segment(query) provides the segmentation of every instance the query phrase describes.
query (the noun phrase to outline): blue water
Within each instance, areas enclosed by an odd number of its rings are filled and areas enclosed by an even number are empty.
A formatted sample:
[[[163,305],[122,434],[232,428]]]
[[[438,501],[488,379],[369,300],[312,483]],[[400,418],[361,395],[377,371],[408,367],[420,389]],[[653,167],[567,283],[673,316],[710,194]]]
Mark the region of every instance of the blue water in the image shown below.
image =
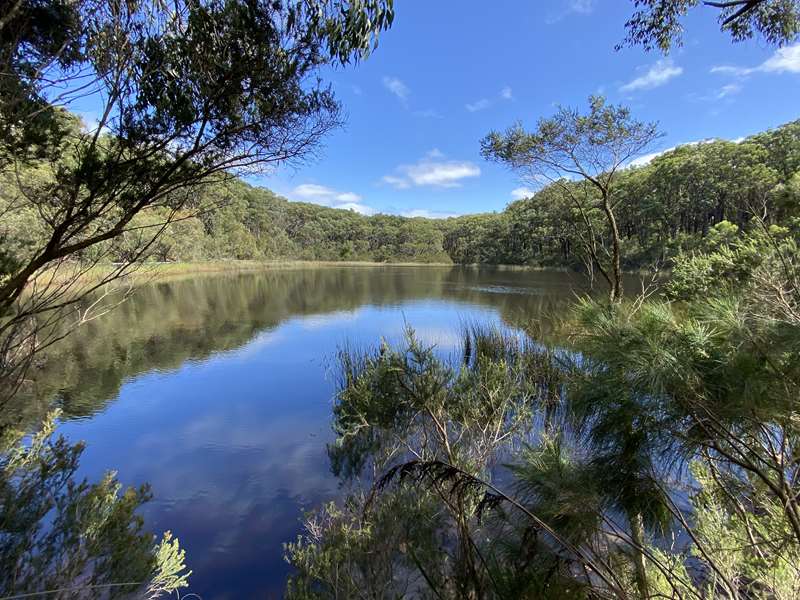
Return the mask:
[[[337,351],[342,348],[370,348],[382,340],[401,341],[405,326],[412,326],[421,340],[452,356],[459,351],[461,327],[466,323],[483,322],[514,326],[514,320],[547,313],[541,297],[552,298],[556,307],[568,297],[573,284],[563,274],[515,273],[397,268],[337,275],[291,273],[203,279],[200,283],[175,282],[141,292],[121,312],[76,337],[63,350],[65,363],[77,356],[71,385],[55,385],[65,411],[60,431],[72,440],[86,440],[80,473],[93,480],[112,469],[126,486],[149,482],[155,498],[142,509],[148,527],[155,531],[171,530],[180,540],[193,573],[190,590],[205,599],[280,597],[289,568],[283,558],[282,543],[294,540],[301,531],[303,512],[337,496],[338,483],[330,471],[325,447],[332,439],[330,418],[337,377]],[[59,381],[67,376],[56,372],[42,375]],[[266,311],[276,319],[265,318],[264,302],[277,302]],[[330,285],[330,292],[320,295],[319,285]]]

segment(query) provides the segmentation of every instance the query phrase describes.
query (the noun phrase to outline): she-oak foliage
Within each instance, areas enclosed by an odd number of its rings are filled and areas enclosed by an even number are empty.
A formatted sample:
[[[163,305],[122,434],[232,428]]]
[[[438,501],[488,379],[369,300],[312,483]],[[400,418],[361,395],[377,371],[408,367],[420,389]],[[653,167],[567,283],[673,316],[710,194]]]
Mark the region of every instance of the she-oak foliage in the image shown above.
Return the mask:
[[[800,324],[796,225],[777,226],[758,221],[741,237],[736,226],[724,221],[712,230],[703,249],[681,257],[661,299],[606,303],[583,300],[565,326],[566,348],[556,351],[517,336],[480,331],[464,336],[464,357],[446,358],[419,345],[411,334],[405,347],[395,350],[385,345],[372,356],[344,355],[342,385],[335,410],[336,443],[330,448],[334,470],[350,482],[348,500],[309,517],[307,534],[287,547],[287,558],[298,570],[289,585],[290,598],[331,598],[356,588],[387,597],[454,598],[796,598],[800,591],[800,481],[798,407]],[[374,580],[367,557],[380,555],[380,577]]]

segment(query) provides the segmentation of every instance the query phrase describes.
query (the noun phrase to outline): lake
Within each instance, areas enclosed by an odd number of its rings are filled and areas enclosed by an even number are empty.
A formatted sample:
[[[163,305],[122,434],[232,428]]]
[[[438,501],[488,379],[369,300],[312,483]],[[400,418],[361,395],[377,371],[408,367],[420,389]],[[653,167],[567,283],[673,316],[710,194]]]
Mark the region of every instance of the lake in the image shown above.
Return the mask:
[[[80,475],[95,479],[113,469],[126,486],[150,482],[155,498],[142,510],[148,527],[158,531],[170,529],[180,540],[193,573],[190,590],[205,599],[280,598],[288,569],[281,545],[300,534],[303,512],[337,496],[338,481],[330,472],[325,446],[333,439],[329,424],[336,381],[338,348],[371,348],[382,340],[400,341],[406,324],[413,327],[421,340],[445,354],[459,351],[461,327],[469,323],[495,323],[513,327],[535,318],[545,323],[571,300],[582,279],[566,273],[451,267],[385,267],[304,268],[202,276],[142,285],[127,302],[69,336],[33,374],[34,383],[20,412],[31,425],[53,404],[63,407],[61,432],[73,441],[86,440]]]

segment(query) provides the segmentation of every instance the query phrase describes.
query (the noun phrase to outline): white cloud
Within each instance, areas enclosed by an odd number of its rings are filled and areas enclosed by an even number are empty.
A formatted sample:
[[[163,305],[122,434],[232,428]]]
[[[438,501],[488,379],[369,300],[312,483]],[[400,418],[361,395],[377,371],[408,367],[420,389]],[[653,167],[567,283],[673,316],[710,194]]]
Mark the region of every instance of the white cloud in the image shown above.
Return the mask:
[[[371,207],[362,204],[362,197],[354,192],[341,192],[328,187],[316,184],[301,184],[293,189],[290,195],[291,199],[296,201],[309,202],[339,209],[351,210],[363,214],[368,215],[375,214],[376,210]]]
[[[490,103],[488,99],[483,98],[473,103],[469,103],[464,106],[470,112],[476,112],[484,109],[489,107]]]
[[[581,14],[589,14],[593,11],[594,7],[594,0],[570,0],[569,4],[569,8],[570,12]]]
[[[322,200],[348,202],[359,201],[361,197],[351,192],[342,193],[322,185],[314,184],[303,184],[294,188],[293,195],[306,200]]]
[[[470,112],[477,112],[486,109],[492,105],[492,101],[487,98],[482,98],[474,102],[465,104],[466,110]],[[514,99],[512,87],[508,86],[504,86],[499,93],[499,98],[506,100],[512,100]]]
[[[460,180],[480,175],[480,168],[471,162],[447,161],[440,162],[426,161],[421,161],[415,164],[405,167],[405,172],[414,185],[421,186],[452,187],[460,187]]]
[[[357,194],[350,192],[341,193],[336,195],[336,200],[340,202],[351,203],[357,203],[361,201],[361,197]]]
[[[667,148],[663,150],[643,155],[629,162],[627,166],[630,167],[640,167],[649,164],[652,160],[661,155],[672,151],[684,146],[692,146],[716,142],[719,138],[708,138],[700,140],[687,142]],[[745,138],[738,138],[730,141],[738,143]]]
[[[650,153],[638,157],[630,162],[628,166],[633,167],[640,167],[645,166],[650,163],[654,159],[660,155],[675,149],[675,147],[671,147],[662,151]]]
[[[386,76],[383,79],[383,84],[386,89],[400,99],[402,103],[406,103],[409,95],[410,95],[410,90],[407,85],[398,78]]]
[[[743,67],[728,65],[721,65],[712,67],[710,72],[716,74],[730,75],[737,77],[744,77],[757,72],[774,73],[800,73],[800,42],[790,46],[788,46],[777,49],[771,57],[756,67]]]
[[[398,189],[406,189],[413,186],[425,186],[447,188],[460,187],[463,179],[479,176],[481,172],[479,167],[473,163],[465,161],[446,160],[443,154],[437,149],[433,149],[417,162],[409,165],[402,165],[395,169],[396,173],[384,176],[382,181]]]
[[[704,140],[688,142],[677,146],[673,146],[660,151],[655,152],[643,155],[631,161],[627,166],[632,167],[640,167],[649,164],[652,160],[661,155],[672,151],[682,146],[691,146],[705,143],[715,141],[709,138],[708,140]]]
[[[404,178],[390,175],[387,175],[382,178],[383,182],[393,186],[397,189],[406,189],[410,187],[410,183]]]
[[[377,211],[373,208],[362,204],[349,202],[350,203],[346,203],[334,206],[333,208],[353,211],[368,216],[376,214]]]
[[[781,73],[785,72],[800,73],[800,43],[794,44],[796,45],[779,48],[772,57],[771,57],[760,66],[760,70],[767,72],[774,72]]]
[[[728,84],[721,87],[718,91],[716,95],[716,99],[722,99],[739,93],[742,89],[741,85],[737,84]]]
[[[570,15],[575,14],[583,16],[591,14],[593,11],[595,6],[596,0],[568,0],[565,7],[561,10],[562,11],[555,14],[552,14],[546,18],[546,23],[549,25],[555,24]]]
[[[420,217],[431,219],[444,219],[458,216],[458,213],[439,211],[433,211],[426,209],[414,209],[402,213],[402,216],[411,218]]]
[[[732,97],[740,93],[744,87],[737,82],[732,82],[715,89],[711,90],[707,93],[702,94],[692,93],[686,95],[687,99],[695,100],[704,102],[717,103],[722,100],[732,101]]]
[[[652,89],[664,85],[670,80],[682,74],[683,68],[676,66],[670,59],[663,59],[658,61],[648,69],[646,73],[636,78],[624,85],[619,89],[623,92],[629,92]]]
[[[535,194],[535,191],[529,188],[525,187],[518,187],[511,191],[511,196],[514,200],[518,200],[525,199],[531,197]]]
[[[715,66],[710,69],[711,74],[721,74],[737,76],[741,76],[749,74],[755,71],[755,69],[746,68],[727,65],[723,65],[719,66]]]

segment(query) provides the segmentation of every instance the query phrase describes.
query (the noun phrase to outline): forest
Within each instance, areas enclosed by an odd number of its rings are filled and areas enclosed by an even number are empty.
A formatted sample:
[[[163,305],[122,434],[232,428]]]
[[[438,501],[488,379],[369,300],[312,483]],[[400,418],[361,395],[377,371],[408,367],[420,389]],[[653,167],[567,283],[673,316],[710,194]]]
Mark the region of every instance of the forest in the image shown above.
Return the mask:
[[[795,600],[800,588],[800,119],[739,140],[697,140],[661,152],[662,126],[599,94],[576,106],[554,105],[527,129],[519,122],[474,141],[483,159],[500,164],[536,192],[498,212],[439,219],[363,214],[289,200],[244,182],[248,175],[312,159],[327,135],[344,124],[343,107],[325,77],[371,59],[396,19],[393,0],[174,0],[15,0],[2,4],[0,26],[0,599],[200,597],[184,532],[224,580],[243,579],[250,596],[263,596],[259,568],[239,567],[279,553],[287,567],[280,588],[289,600],[356,598],[652,600],[656,599]],[[668,55],[683,42],[687,14],[715,15],[722,40],[774,46],[785,63],[800,51],[800,3],[795,0],[633,0],[619,45]],[[134,285],[126,276],[149,263],[288,260],[447,264],[443,267],[314,268]],[[481,322],[461,321],[449,354],[405,321],[406,309],[437,316],[471,309]],[[354,335],[371,323],[403,322],[400,340],[380,332],[368,347],[343,340],[335,357],[320,357],[318,346],[344,332]],[[537,267],[522,270],[530,286],[510,286],[466,265]],[[306,478],[325,492],[313,507],[291,486]],[[260,455],[267,422],[282,436],[275,456]],[[280,548],[265,546],[257,531],[293,531]],[[406,112],[410,92],[400,81],[382,81]],[[161,475],[161,489],[174,495],[142,509],[158,493],[139,475]],[[757,67],[726,67],[743,78],[771,68],[770,58]],[[90,97],[95,121],[87,122],[71,109]],[[318,410],[324,410],[325,429],[305,430]],[[79,436],[93,432],[104,451],[93,452]],[[119,474],[109,457],[141,466]],[[296,529],[280,529],[288,513],[297,516]],[[249,557],[234,552],[243,531]],[[267,375],[292,375],[279,389]],[[177,535],[153,513],[175,519]],[[160,465],[173,443],[182,453]],[[153,433],[169,417],[175,431]],[[309,456],[325,468],[304,472]]]
[[[198,203],[169,218],[169,209],[157,207],[138,214],[132,230],[115,239],[110,249],[103,249],[102,260],[125,263],[135,257],[142,242],[141,228],[169,222],[165,230],[146,251],[148,260],[188,262],[211,260],[266,260],[355,261],[525,265],[583,270],[588,262],[580,232],[583,226],[579,212],[560,185],[548,184],[529,198],[511,202],[504,211],[443,219],[412,218],[382,214],[367,216],[351,211],[286,200],[264,188],[251,186],[240,180],[229,180],[201,190]],[[800,120],[738,141],[706,140],[665,151],[643,166],[630,166],[620,173],[616,185],[619,226],[624,242],[624,269],[633,270],[666,267],[681,252],[699,249],[709,234],[730,235],[730,228],[721,233],[713,227],[725,221],[741,233],[747,230],[754,212],[764,212],[773,223],[784,223],[797,216],[795,208],[800,191]],[[43,229],[33,206],[0,224],[4,252],[37,245],[36,232]],[[588,217],[595,222],[598,241],[605,237],[603,216],[579,182],[569,182],[585,204]],[[0,186],[0,204],[14,206],[16,185]],[[35,168],[25,175],[32,186],[43,173]],[[31,239],[20,239],[20,234],[30,235]]]

